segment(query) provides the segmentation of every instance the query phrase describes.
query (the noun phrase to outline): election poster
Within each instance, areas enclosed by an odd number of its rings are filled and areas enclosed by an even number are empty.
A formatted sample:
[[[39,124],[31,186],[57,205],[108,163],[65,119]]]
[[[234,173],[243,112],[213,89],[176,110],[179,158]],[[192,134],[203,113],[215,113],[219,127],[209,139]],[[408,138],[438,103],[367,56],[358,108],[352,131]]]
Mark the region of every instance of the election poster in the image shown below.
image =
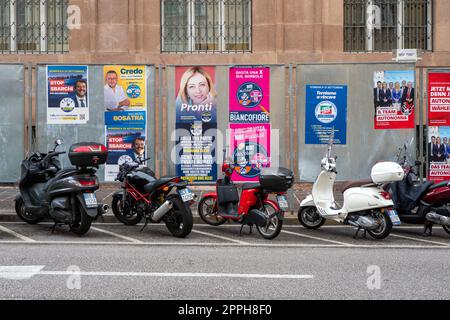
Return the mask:
[[[445,181],[450,179],[450,128],[449,126],[435,126],[428,128],[428,164],[429,171],[428,172],[428,179],[433,181],[440,182]]]
[[[197,66],[193,67],[177,67],[175,71],[175,77],[176,99],[175,103],[176,111],[176,172],[184,180],[191,182],[196,182],[211,183],[217,181],[217,164],[216,160],[217,134],[217,106],[216,99],[217,93],[216,89],[215,76],[216,71],[214,67],[206,67]]]
[[[147,78],[145,66],[116,65],[104,66],[104,105],[105,111],[111,112],[126,111],[147,111],[147,97],[146,86]]]
[[[262,169],[270,167],[271,162],[270,155],[271,124],[230,124],[231,146],[232,158],[236,167],[231,179],[235,182],[257,182]]]
[[[119,166],[128,162],[134,162],[146,160],[146,111],[123,111],[121,112],[105,112],[106,145],[108,150],[108,155],[105,173],[105,181],[114,181],[119,171]]]
[[[374,73],[374,87],[373,91],[375,130],[396,129],[411,129],[415,127],[415,74],[413,70],[390,70],[388,71],[378,71]]]
[[[450,126],[450,73],[428,73],[428,100],[429,108],[428,112],[429,126]]]
[[[306,107],[305,144],[328,144],[331,134],[334,133],[334,144],[346,145],[347,136],[347,97],[348,93],[347,86],[337,85],[306,85]]]
[[[230,77],[229,81],[230,87],[230,94],[229,98],[230,104],[230,112],[229,119],[230,123],[270,123],[270,67],[234,67],[230,69]]]
[[[85,124],[89,121],[88,70],[88,66],[47,66],[47,124]]]

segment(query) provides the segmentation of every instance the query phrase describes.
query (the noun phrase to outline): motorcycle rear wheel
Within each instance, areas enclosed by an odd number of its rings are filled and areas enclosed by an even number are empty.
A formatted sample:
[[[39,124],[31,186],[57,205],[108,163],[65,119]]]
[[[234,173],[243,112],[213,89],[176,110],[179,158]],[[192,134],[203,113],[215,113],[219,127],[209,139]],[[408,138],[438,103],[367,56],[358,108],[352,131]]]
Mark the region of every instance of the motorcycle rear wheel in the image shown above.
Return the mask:
[[[218,226],[222,225],[228,221],[224,218],[218,214],[218,212],[216,204],[216,199],[212,197],[204,197],[199,203],[198,208],[198,212],[200,217],[206,224],[214,226]]]
[[[113,213],[117,220],[124,224],[125,225],[130,226],[134,226],[138,224],[142,219],[142,215],[139,213],[130,209],[130,200],[128,196],[127,199],[127,205],[126,203],[127,208],[124,208],[125,204],[122,203],[122,199],[115,197],[112,201],[112,209]]]
[[[390,235],[393,226],[389,216],[388,215],[385,209],[382,213],[380,210],[374,210],[374,218],[375,218],[379,219],[380,225],[378,229],[376,230],[367,230],[368,234],[375,239],[380,240],[384,239]]]
[[[86,211],[84,209],[79,201],[77,200],[75,204],[77,208],[75,208],[77,217],[77,221],[76,221],[70,225],[70,231],[80,236],[85,235],[89,230],[94,219],[88,215]]]
[[[193,226],[193,217],[191,209],[186,205],[183,202],[179,196],[173,196],[166,199],[173,203],[173,209],[168,212],[164,217],[164,221],[168,229],[173,236],[177,238],[184,238],[188,236],[192,230]]]
[[[256,228],[262,237],[268,240],[272,240],[276,238],[280,234],[283,224],[283,220],[280,219],[277,213],[277,209],[272,205],[266,202],[262,211],[266,216],[269,220],[265,227],[261,227],[257,226]]]
[[[25,222],[29,224],[34,225],[39,223],[44,220],[43,219],[42,217],[39,217],[27,211],[24,202],[22,198],[20,197],[19,199],[15,201],[15,210],[19,218]]]

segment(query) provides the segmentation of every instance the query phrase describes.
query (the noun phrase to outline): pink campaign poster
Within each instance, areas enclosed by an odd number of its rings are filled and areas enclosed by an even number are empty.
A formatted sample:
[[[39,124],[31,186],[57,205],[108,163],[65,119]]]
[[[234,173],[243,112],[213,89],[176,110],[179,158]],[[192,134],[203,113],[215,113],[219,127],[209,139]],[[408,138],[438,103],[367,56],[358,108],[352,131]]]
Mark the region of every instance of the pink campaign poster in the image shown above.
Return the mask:
[[[255,182],[259,181],[259,175],[262,168],[270,167],[270,132],[271,128],[270,124],[230,124],[231,137],[230,138],[231,142],[232,159],[233,157],[236,167],[236,168],[232,178],[234,182]]]
[[[235,67],[230,69],[230,123],[270,123],[270,67]]]

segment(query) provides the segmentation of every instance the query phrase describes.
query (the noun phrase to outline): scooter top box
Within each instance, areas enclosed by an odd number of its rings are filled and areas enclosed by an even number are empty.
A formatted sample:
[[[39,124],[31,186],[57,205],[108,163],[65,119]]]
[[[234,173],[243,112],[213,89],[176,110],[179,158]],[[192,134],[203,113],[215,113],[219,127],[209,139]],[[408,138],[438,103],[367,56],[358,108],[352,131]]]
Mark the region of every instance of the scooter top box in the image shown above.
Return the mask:
[[[293,186],[294,180],[294,175],[292,171],[288,169],[280,167],[281,168],[266,168],[262,169],[261,174],[259,179],[261,185],[264,190],[271,192],[285,192]]]
[[[75,144],[70,147],[69,154],[69,159],[72,165],[82,167],[90,167],[95,166],[102,165],[106,163],[108,153],[107,148],[103,145],[98,143],[90,142],[81,143]]]
[[[404,171],[402,167],[398,163],[392,162],[379,162],[372,168],[371,177],[373,182],[377,184],[381,184],[399,181],[402,181],[404,177]]]

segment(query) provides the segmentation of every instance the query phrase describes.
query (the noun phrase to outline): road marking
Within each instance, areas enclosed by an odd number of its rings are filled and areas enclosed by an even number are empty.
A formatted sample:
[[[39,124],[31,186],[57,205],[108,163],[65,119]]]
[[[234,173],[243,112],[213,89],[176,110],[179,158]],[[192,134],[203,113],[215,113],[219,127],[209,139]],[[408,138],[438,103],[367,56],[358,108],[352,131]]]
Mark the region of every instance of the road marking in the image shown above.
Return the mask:
[[[4,279],[15,280],[26,280],[31,278],[39,273],[45,266],[0,266],[0,278]]]
[[[3,202],[7,200],[15,198],[15,195],[8,197],[1,200],[0,201],[1,202]]]
[[[397,234],[392,234],[391,232],[390,236],[393,237],[409,240],[410,240],[427,243],[437,245],[441,245],[443,246],[450,247],[450,243],[445,243],[441,242],[433,241],[422,239],[406,236],[399,235]]]
[[[299,233],[292,232],[283,230],[282,233],[293,235],[300,237],[302,237],[316,240],[320,240],[320,241],[332,243],[341,245],[343,246],[351,247],[355,246],[351,244],[338,241],[331,240],[317,237],[307,235]]]
[[[203,235],[228,241],[235,243],[247,245],[250,244],[250,243],[226,237],[210,233],[196,230],[192,230],[192,232]]]
[[[112,192],[100,201],[104,202],[102,201],[104,201],[116,192],[117,191],[114,191]]]
[[[0,231],[2,231],[13,236],[22,240],[25,242],[34,242],[36,241],[32,239],[18,233],[12,230],[0,225]]]
[[[81,272],[58,271],[40,271],[36,276],[70,276],[74,275],[85,276],[118,277],[146,277],[169,278],[222,278],[267,279],[286,279],[290,280],[313,279],[314,275],[300,275],[278,274],[244,274],[210,273],[157,273],[135,272],[87,272],[79,271]]]
[[[133,243],[143,243],[142,241],[129,237],[125,236],[109,231],[95,227],[92,227],[91,225],[91,230],[97,231],[102,233],[110,235]]]

